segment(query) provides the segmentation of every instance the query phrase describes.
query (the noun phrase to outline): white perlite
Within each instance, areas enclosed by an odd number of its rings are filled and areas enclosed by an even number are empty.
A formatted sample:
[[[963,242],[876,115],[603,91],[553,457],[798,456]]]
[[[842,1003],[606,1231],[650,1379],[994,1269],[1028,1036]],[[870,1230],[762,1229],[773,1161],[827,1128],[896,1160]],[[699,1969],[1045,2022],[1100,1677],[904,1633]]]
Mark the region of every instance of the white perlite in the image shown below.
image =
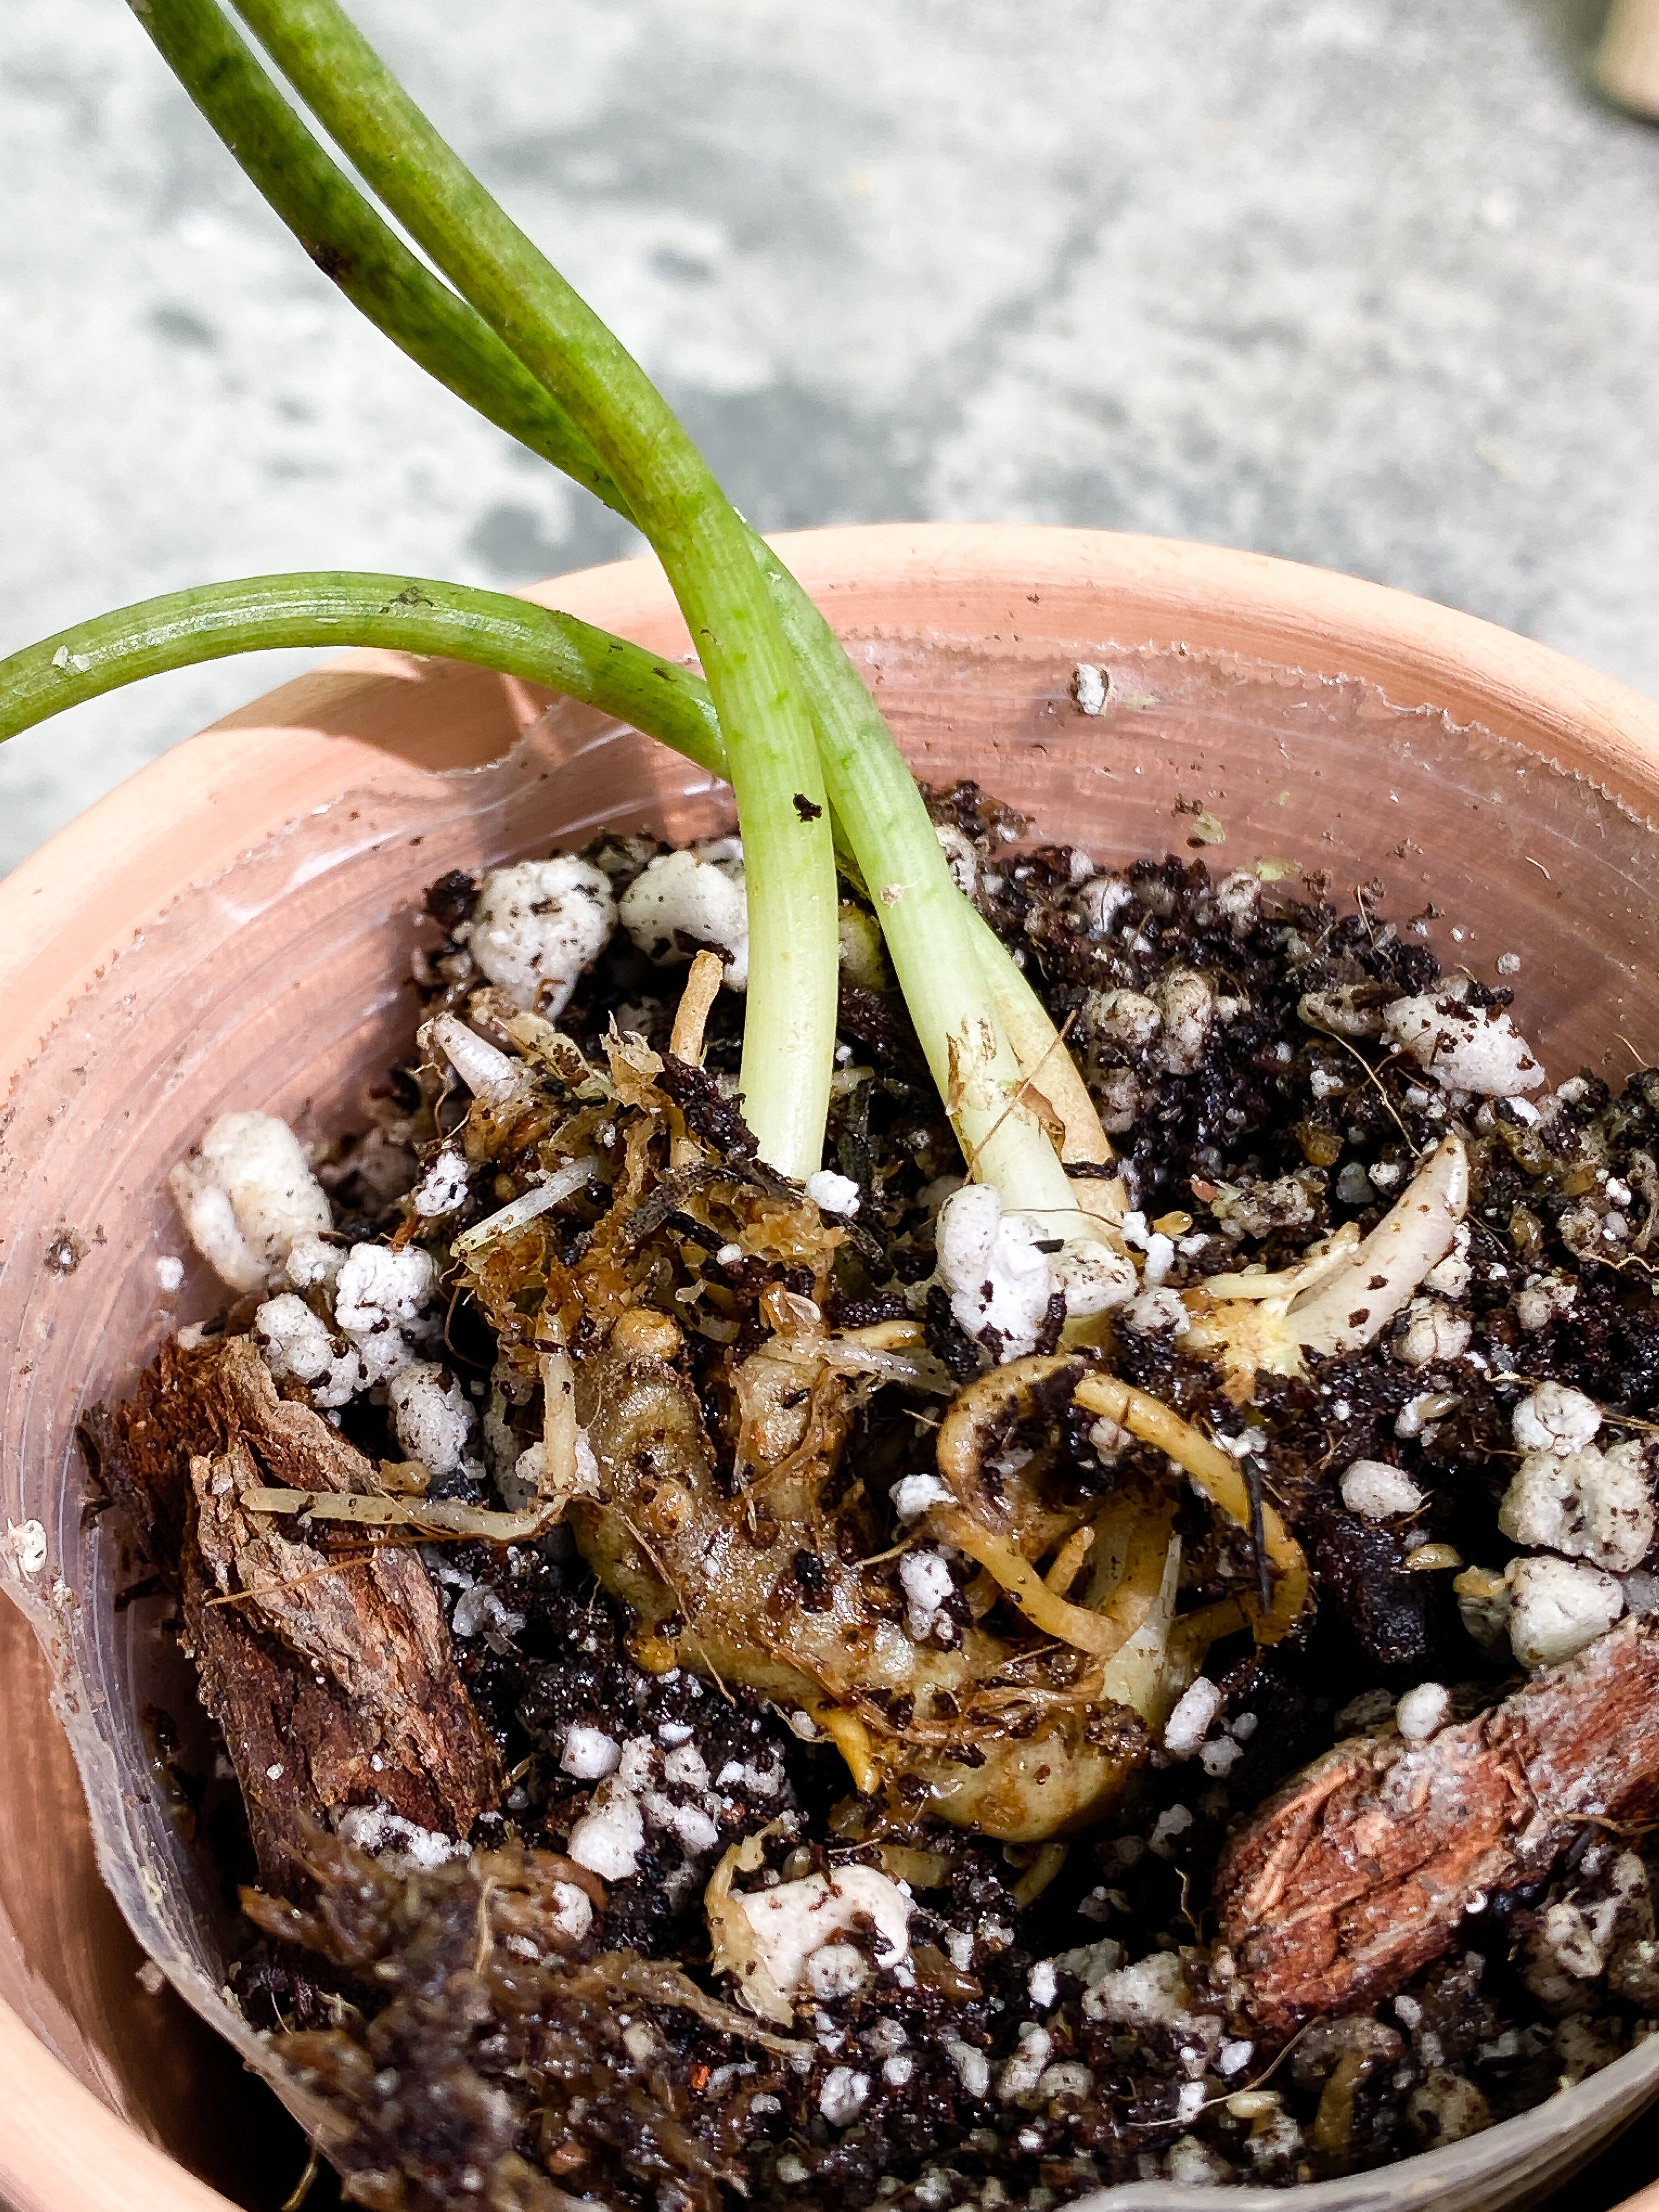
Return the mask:
[[[338,1349],[327,1327],[298,1294],[289,1291],[261,1304],[254,1314],[253,1337],[275,1379],[292,1378],[307,1388],[313,1406],[323,1410],[343,1407],[363,1385],[362,1361],[355,1348]]]
[[[1548,1380],[1516,1405],[1510,1419],[1515,1443],[1524,1452],[1545,1451],[1571,1453],[1591,1443],[1600,1430],[1603,1414],[1595,1401],[1576,1389]]]
[[[197,1147],[172,1170],[168,1182],[191,1242],[229,1288],[243,1294],[263,1291],[279,1279],[295,1239],[331,1228],[330,1206],[291,1127],[277,1116],[257,1111],[236,1111],[220,1115],[208,1127]]]
[[[952,1312],[960,1327],[977,1340],[994,1331],[1002,1362],[1034,1352],[1055,1291],[1063,1296],[1069,1317],[1088,1316],[1122,1304],[1136,1292],[1133,1265],[1103,1243],[1081,1241],[1051,1256],[1039,1249],[1049,1232],[1036,1217],[1003,1212],[1000,1195],[990,1184],[970,1184],[953,1192],[939,1210],[936,1231],[939,1273],[951,1293]]]
[[[1149,1292],[1162,1289],[1173,1267],[1176,1255],[1174,1240],[1162,1232],[1153,1231],[1148,1235],[1145,1249],[1146,1255],[1143,1272],[1143,1282]]]
[[[436,1361],[414,1361],[400,1369],[388,1382],[388,1396],[394,1434],[406,1457],[422,1462],[434,1480],[445,1479],[459,1470],[473,1423],[473,1410],[460,1382]]]
[[[1105,935],[1112,930],[1117,915],[1133,900],[1134,894],[1122,877],[1108,872],[1086,881],[1077,892],[1075,904],[1079,917],[1085,929],[1097,935]]]
[[[467,945],[480,971],[524,1009],[536,1008],[554,1019],[566,1008],[583,970],[601,955],[617,924],[617,910],[607,876],[586,861],[568,855],[494,870],[484,877],[473,916],[456,934]]]
[[[946,2035],[941,2039],[943,2047],[954,2063],[965,2093],[970,2099],[984,2099],[990,2089],[990,2063],[985,2053],[961,2039]]]
[[[1028,1976],[1028,1996],[1032,2004],[1043,2011],[1052,2008],[1057,2001],[1058,1987],[1056,1970],[1052,1961],[1041,1960],[1030,1968]]]
[[[806,1963],[807,1982],[813,1995],[819,2002],[828,2002],[857,1993],[869,1979],[868,1963],[862,1950],[854,1942],[829,1943],[811,1955]]]
[[[1470,1235],[1469,1225],[1466,1223],[1457,1231],[1451,1250],[1425,1274],[1423,1279],[1425,1289],[1450,1299],[1460,1299],[1467,1293],[1474,1270],[1468,1255]]]
[[[336,1286],[335,1316],[337,1328],[350,1339],[362,1358],[367,1386],[385,1382],[418,1357],[409,1340],[410,1326],[417,1323],[435,1291],[437,1269],[429,1254],[416,1245],[396,1253],[387,1247],[360,1243],[353,1246],[341,1268]]]
[[[1619,1583],[1609,1575],[1590,1566],[1547,1556],[1516,1561],[1510,1571],[1510,1603],[1507,1626],[1516,1658],[1529,1671],[1568,1659],[1608,1630],[1624,1612],[1625,1597]]]
[[[1187,2019],[1190,1992],[1179,1957],[1175,1953],[1156,1953],[1132,1965],[1103,1974],[1084,1993],[1083,2009],[1087,2017],[1116,2025],[1142,2028],[1177,2027]]]
[[[705,861],[694,851],[681,850],[653,860],[624,894],[619,907],[621,923],[637,948],[659,966],[684,964],[700,947],[717,950],[724,963],[723,981],[735,992],[747,990],[749,943],[745,878],[740,861]]]
[[[1148,1841],[1150,1850],[1162,1856],[1170,1857],[1174,1843],[1194,1825],[1194,1814],[1185,1804],[1176,1804],[1165,1808],[1158,1815]]]
[[[344,1246],[309,1233],[295,1239],[289,1253],[284,1272],[288,1287],[299,1291],[320,1285],[332,1291],[347,1255]]]
[[[758,1955],[779,1990],[787,1997],[805,1994],[812,1990],[811,1961],[825,1948],[838,1948],[866,1922],[875,1930],[875,1963],[883,1967],[896,1966],[909,1959],[909,1899],[894,1881],[874,1869],[856,1865],[838,1869],[833,1878],[817,1874],[744,1895],[740,1901]]]
[[[1086,716],[1096,717],[1102,714],[1107,702],[1109,689],[1109,676],[1099,665],[1085,662],[1075,664],[1071,688],[1073,697],[1080,712]]]
[[[600,1780],[614,1772],[621,1759],[621,1747],[615,1738],[596,1726],[577,1723],[567,1731],[561,1747],[559,1764],[562,1771],[579,1780]]]
[[[405,1875],[434,1870],[453,1860],[467,1856],[469,1846],[443,1832],[420,1827],[382,1805],[351,1807],[339,1815],[337,1830],[345,1840],[374,1856],[395,1873]]]
[[[980,857],[972,839],[957,825],[949,823],[937,823],[934,826],[936,838],[947,860],[953,879],[963,896],[971,901],[975,896],[980,879]]]
[[[569,1941],[579,1942],[590,1931],[594,1916],[594,1907],[586,1891],[574,1882],[556,1881],[551,1887],[555,1904],[553,1923]]]
[[[1185,1760],[1195,1756],[1224,1701],[1224,1694],[1219,1685],[1201,1675],[1189,1686],[1175,1705],[1164,1729],[1164,1748],[1174,1759]]]
[[[1382,1010],[1384,1035],[1396,1048],[1407,1052],[1443,1087],[1504,1098],[1535,1089],[1545,1081],[1544,1071],[1504,1011],[1473,1009],[1455,996],[1426,994],[1401,998]]]
[[[840,967],[850,981],[863,988],[879,993],[893,988],[893,979],[886,961],[881,930],[872,915],[843,900],[837,914]]]
[[[1170,2182],[1188,2187],[1218,2187],[1233,2179],[1235,2170],[1226,2160],[1196,2137],[1188,2136],[1179,2138],[1167,2153],[1164,2163],[1165,2176]],[[1201,2084],[1186,2085],[1181,2094],[1184,2104],[1190,2088],[1198,2088],[1200,2101],[1197,2109],[1189,2114],[1183,2109],[1177,2116],[1183,2120],[1195,2117],[1202,2108],[1203,2091]]]
[[[1005,1215],[998,1192],[990,1184],[966,1185],[948,1198],[939,1214],[936,1234],[939,1272],[951,1294],[952,1312],[960,1327],[976,1339],[990,1329],[1000,1336],[1004,1358],[1024,1357],[1034,1351],[1054,1288],[1047,1256],[1038,1248],[1045,1235],[1041,1223],[1020,1213]]]
[[[39,1519],[28,1518],[18,1524],[7,1520],[4,1539],[0,1541],[0,1547],[19,1577],[35,1577],[46,1565],[47,1555],[47,1537],[43,1525]]]
[[[462,1639],[479,1636],[498,1650],[504,1649],[506,1641],[524,1627],[526,1616],[508,1607],[499,1595],[483,1583],[475,1583],[459,1595],[451,1617],[452,1632]]]
[[[1417,1511],[1425,1504],[1425,1494],[1403,1470],[1389,1463],[1370,1459],[1360,1459],[1352,1463],[1340,1478],[1340,1489],[1343,1502],[1350,1510],[1366,1519],[1378,1521]]]
[[[1152,1334],[1171,1328],[1180,1334],[1188,1322],[1188,1312],[1180,1293],[1170,1287],[1154,1287],[1132,1298],[1121,1310],[1122,1323],[1136,1334]]]
[[[819,2106],[823,2118],[832,2126],[843,2128],[851,2124],[862,2110],[871,2091],[871,2076],[845,2066],[830,2069],[820,2090]]]
[[[1418,1367],[1449,1362],[1461,1357],[1468,1346],[1472,1334],[1471,1318],[1436,1299],[1414,1301],[1407,1310],[1404,1328],[1391,1346],[1395,1357],[1406,1364]]]
[[[590,1807],[572,1829],[567,1848],[569,1858],[605,1881],[614,1881],[633,1877],[645,1842],[644,1818],[637,1798],[613,1778],[602,1784]]]
[[[1571,1310],[1577,1297],[1577,1285],[1553,1273],[1525,1286],[1515,1297],[1516,1317],[1521,1328],[1529,1333],[1540,1330]]]
[[[1146,995],[1126,988],[1090,994],[1085,1003],[1084,1013],[1087,1031],[1104,1041],[1134,1049],[1143,1048],[1152,1042],[1163,1026],[1163,1013],[1158,1004]]]
[[[1052,2034],[1037,2024],[1027,2022],[1019,2026],[1018,2050],[1004,2063],[998,2080],[998,2095],[1002,2101],[1012,2101],[1034,2091],[1051,2057],[1054,2044]]]
[[[905,1553],[899,1564],[899,1578],[907,1602],[906,1630],[915,1642],[926,1643],[940,1625],[943,1616],[941,1609],[955,1587],[948,1564],[940,1551],[931,1547],[921,1547]]]
[[[1231,872],[1217,884],[1213,895],[1217,909],[1237,938],[1247,935],[1253,926],[1260,908],[1262,889],[1261,881],[1247,867]]]
[[[1156,998],[1163,1016],[1164,1031],[1160,1054],[1164,1069],[1174,1074],[1194,1073],[1201,1061],[1216,1012],[1216,994],[1209,978],[1200,971],[1176,968],[1170,971],[1156,986]]]
[[[921,1474],[904,1476],[894,1486],[889,1499],[900,1522],[909,1522],[921,1517],[933,1504],[953,1503],[953,1496],[947,1486],[935,1474]]]
[[[1443,2145],[1459,2142],[1490,2126],[1492,2114],[1478,2085],[1442,2066],[1431,2069],[1423,2082],[1411,2094],[1407,2111],[1425,2139]]]
[[[1638,1566],[1653,1544],[1656,1530],[1655,1508],[1644,1444],[1634,1438],[1604,1449],[1591,1446],[1565,1453],[1537,1449],[1525,1455],[1499,1506],[1498,1526],[1513,1541],[1585,1559],[1614,1572],[1630,1572]]]
[[[1447,1722],[1451,1710],[1450,1693],[1443,1684],[1429,1682],[1416,1686],[1401,1698],[1395,1709],[1395,1720],[1400,1734],[1409,1741],[1426,1741]]]
[[[414,1212],[423,1218],[440,1218],[461,1208],[468,1196],[469,1174],[465,1154],[458,1148],[446,1144],[425,1167],[411,1194]]]
[[[819,1170],[808,1177],[805,1185],[805,1194],[825,1213],[837,1218],[851,1218],[859,1211],[860,1188],[855,1180],[829,1170]]]

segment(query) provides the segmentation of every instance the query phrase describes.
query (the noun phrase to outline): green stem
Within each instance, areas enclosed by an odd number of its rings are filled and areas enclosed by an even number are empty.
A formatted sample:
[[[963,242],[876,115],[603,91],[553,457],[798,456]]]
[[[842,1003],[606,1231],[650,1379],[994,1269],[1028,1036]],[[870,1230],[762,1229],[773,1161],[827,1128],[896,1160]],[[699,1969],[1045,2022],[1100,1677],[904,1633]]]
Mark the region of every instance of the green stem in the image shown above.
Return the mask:
[[[838,1003],[836,868],[815,734],[793,663],[742,525],[679,422],[634,359],[472,176],[332,0],[242,0],[238,11],[355,166],[460,293],[545,388],[556,395],[606,464],[669,575],[718,708],[744,835],[750,915],[750,986],[741,1081],[748,1115],[765,1158],[801,1177],[820,1164]]]
[[[1004,989],[1021,1006],[1028,1042],[1034,1032],[1025,998],[1036,1003],[1006,951],[956,884],[916,783],[878,708],[821,612],[769,548],[776,597],[812,703],[828,790],[880,921],[889,954],[934,1079],[975,1176],[994,1184],[1009,1208],[1037,1212],[1054,1219],[1055,1234],[1066,1234],[1066,1217],[1080,1213],[1075,1194],[1038,1115],[1023,1098],[1022,1085],[1031,1068],[1021,1064],[988,982],[992,946],[1019,988]],[[1053,1049],[1065,1055],[1048,1017],[1038,1009]]]
[[[629,504],[603,462],[563,407],[514,356],[477,315],[412,253],[323,149],[213,0],[128,0],[135,16],[214,130],[320,271],[401,350],[466,404],[630,520]]]
[[[1060,1158],[1068,1166],[1107,1168],[1115,1155],[1083,1077],[1041,999],[979,910],[970,907],[988,993],[1028,1085],[1040,1093],[1064,1126]],[[1082,1210],[1115,1225],[1121,1221],[1128,1200],[1121,1176],[1088,1177],[1077,1194]]]
[[[726,764],[717,717],[706,685],[687,670],[576,619],[505,595],[405,575],[319,573],[258,577],[163,595],[80,624],[0,660],[0,740],[67,708],[148,676],[228,656],[276,647],[371,646],[466,661],[565,693],[665,742],[713,775],[724,776]]]

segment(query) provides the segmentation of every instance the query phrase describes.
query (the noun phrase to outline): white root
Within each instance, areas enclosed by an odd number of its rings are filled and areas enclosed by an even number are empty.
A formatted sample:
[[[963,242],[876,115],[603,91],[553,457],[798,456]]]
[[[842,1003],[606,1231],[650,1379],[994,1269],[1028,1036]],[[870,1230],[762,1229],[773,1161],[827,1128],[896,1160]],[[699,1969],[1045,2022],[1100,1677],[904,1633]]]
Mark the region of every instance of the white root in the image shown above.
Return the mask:
[[[1292,1301],[1330,1278],[1345,1262],[1360,1240],[1357,1224],[1346,1223],[1327,1240],[1310,1250],[1295,1267],[1270,1273],[1246,1271],[1218,1274],[1206,1279],[1204,1288],[1214,1300],[1285,1300],[1286,1310]]]
[[[469,1254],[516,1231],[582,1189],[597,1171],[599,1164],[592,1154],[581,1154],[546,1174],[545,1178],[455,1238],[451,1249],[457,1257]]]
[[[438,1015],[422,1033],[423,1044],[428,1037],[476,1098],[489,1105],[502,1104],[526,1084],[528,1073],[522,1065],[477,1034],[455,1015],[447,1012]]]
[[[1389,1213],[1350,1255],[1345,1266],[1291,1304],[1285,1328],[1296,1344],[1322,1354],[1351,1352],[1373,1341],[1409,1300],[1427,1274],[1450,1250],[1468,1210],[1469,1182],[1467,1152],[1460,1137],[1449,1134],[1430,1154]]]

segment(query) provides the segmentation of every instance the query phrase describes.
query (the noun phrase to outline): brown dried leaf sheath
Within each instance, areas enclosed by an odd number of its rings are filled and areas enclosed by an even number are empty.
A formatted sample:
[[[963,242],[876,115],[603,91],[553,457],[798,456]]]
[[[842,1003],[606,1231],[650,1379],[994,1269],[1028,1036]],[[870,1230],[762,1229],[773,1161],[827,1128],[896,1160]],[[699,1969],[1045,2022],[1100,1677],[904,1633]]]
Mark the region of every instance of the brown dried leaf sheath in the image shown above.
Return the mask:
[[[242,1493],[267,1485],[313,1492],[374,1489],[373,1466],[313,1411],[278,1398],[267,1368],[249,1339],[231,1338],[210,1362],[193,1361],[170,1419],[131,1443],[150,1441],[150,1479],[165,1486],[171,1474],[161,1431],[176,1454],[181,1436],[222,1442],[211,1455],[191,1455],[178,1562],[187,1638],[198,1662],[202,1699],[221,1728],[239,1775],[263,1879],[285,1887],[307,1832],[344,1806],[381,1801],[420,1826],[464,1837],[504,1787],[497,1755],[459,1679],[441,1611],[425,1567],[414,1550],[390,1547],[331,1565],[329,1554],[239,1506]],[[112,1486],[133,1480],[131,1448]]]
[[[1312,2014],[1340,2014],[1379,2000],[1450,1948],[1461,1917],[1476,1899],[1541,1875],[1587,1819],[1641,1822],[1659,1809],[1659,1634],[1630,1620],[1567,1662],[1541,1671],[1498,1706],[1418,1744],[1391,1735],[1340,1743],[1262,1806],[1231,1843],[1217,1871],[1214,1896],[1219,1939],[1235,1951],[1254,2014],[1269,2033],[1287,2034]]]

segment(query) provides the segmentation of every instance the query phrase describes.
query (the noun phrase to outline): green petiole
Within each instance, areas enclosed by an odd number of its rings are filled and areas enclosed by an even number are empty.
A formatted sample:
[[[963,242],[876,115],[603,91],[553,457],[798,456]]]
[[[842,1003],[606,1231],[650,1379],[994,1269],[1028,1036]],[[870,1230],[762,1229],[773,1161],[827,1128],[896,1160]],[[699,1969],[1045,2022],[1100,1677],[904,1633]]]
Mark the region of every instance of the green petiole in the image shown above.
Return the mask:
[[[700,676],[623,638],[520,598],[429,579],[362,572],[293,572],[232,580],[158,596],[77,624],[0,660],[0,742],[104,694],[155,675],[239,655],[271,649],[375,647],[467,662],[566,695],[635,727],[722,781],[730,781],[723,737],[709,690]],[[840,868],[855,881],[856,860],[838,844]]]
[[[410,251],[319,143],[214,0],[128,0],[135,16],[210,125],[319,270],[393,343],[464,402],[631,521],[633,513],[607,467],[562,404],[538,381],[481,318]]]
[[[296,647],[374,647],[473,663],[571,696],[643,732],[715,776],[726,779],[727,766],[718,719],[706,684],[689,670],[577,618],[509,596],[422,578],[364,573],[314,572],[253,577],[160,596],[79,624],[0,660],[0,742],[90,699],[153,675],[251,652]],[[1071,1061],[1053,1051],[1057,1040],[1041,1003],[975,909],[965,908],[980,941],[987,981],[1024,1072],[1048,1092],[1061,1087]],[[1060,1060],[1060,1085],[1045,1063]]]
[[[817,721],[827,787],[882,926],[890,957],[934,1079],[974,1177],[994,1184],[1008,1208],[1042,1212],[1061,1237],[1086,1228],[1075,1194],[1024,1087],[1033,1068],[1022,1063],[998,1006],[1000,996],[1019,1006],[1029,1042],[1035,1021],[1048,1031],[1042,1054],[1066,1056],[1051,1024],[1007,953],[956,884],[917,786],[880,713],[819,611],[790,576],[788,594],[779,592],[786,631],[799,656]],[[788,573],[769,555],[781,578]]]
[[[653,736],[719,778],[727,772],[718,717],[706,684],[689,671],[575,618],[502,594],[422,578],[373,574],[319,572],[256,577],[162,595],[75,626],[0,661],[0,740],[60,712],[147,676],[237,654],[282,647],[376,647],[473,663],[563,693]]]
[[[387,70],[333,0],[247,0],[239,11],[308,106],[441,271],[570,416],[606,463],[662,563],[682,609],[720,714],[744,842],[750,906],[750,983],[741,1085],[762,1154],[775,1166],[803,1179],[820,1164],[832,1066],[838,988],[836,867],[816,738],[794,663],[750,548],[748,534],[683,427],[633,357],[485,191]]]

